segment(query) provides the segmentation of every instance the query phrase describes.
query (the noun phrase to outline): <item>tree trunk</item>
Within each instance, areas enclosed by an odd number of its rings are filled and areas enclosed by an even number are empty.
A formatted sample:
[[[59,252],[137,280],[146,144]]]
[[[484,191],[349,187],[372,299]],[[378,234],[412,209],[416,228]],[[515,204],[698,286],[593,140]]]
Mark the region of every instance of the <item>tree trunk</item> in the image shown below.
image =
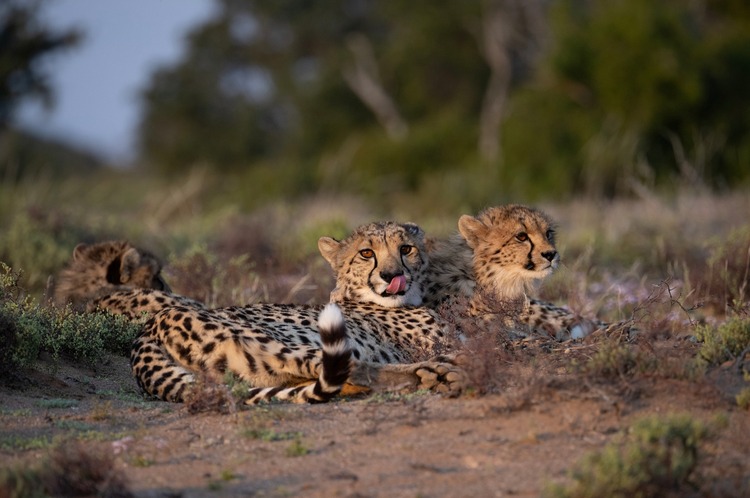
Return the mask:
[[[344,79],[351,89],[374,114],[377,120],[383,127],[390,138],[397,140],[405,138],[408,133],[408,125],[399,112],[393,99],[389,96],[380,80],[378,68],[370,42],[362,35],[353,35],[346,40],[347,47],[354,57],[354,64],[342,70]]]
[[[500,124],[504,113],[511,80],[510,45],[512,37],[512,27],[510,21],[513,17],[509,11],[513,0],[492,2],[485,11],[482,21],[482,51],[491,73],[487,88],[484,95],[480,116],[480,126],[478,147],[481,159],[492,163],[498,159],[500,152]]]
[[[544,9],[540,0],[489,0],[485,5],[481,22],[480,49],[491,72],[480,113],[480,127],[478,148],[481,158],[489,162],[494,162],[500,157],[500,129],[512,81],[512,61],[511,54],[515,54],[519,61],[528,66],[533,66],[536,58],[547,38]]]

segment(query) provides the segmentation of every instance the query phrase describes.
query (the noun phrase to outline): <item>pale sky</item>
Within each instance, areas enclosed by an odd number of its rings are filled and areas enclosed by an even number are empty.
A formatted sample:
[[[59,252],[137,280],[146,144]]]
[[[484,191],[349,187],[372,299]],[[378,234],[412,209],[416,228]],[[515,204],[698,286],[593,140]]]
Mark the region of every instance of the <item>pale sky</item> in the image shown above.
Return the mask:
[[[37,105],[26,105],[21,110],[18,121],[23,127],[70,140],[114,160],[126,161],[132,158],[135,133],[139,112],[138,91],[145,85],[152,70],[164,62],[175,61],[183,51],[182,40],[189,29],[197,23],[209,17],[213,11],[212,0],[55,0],[45,3],[44,18],[49,25],[58,27],[79,26],[84,32],[85,38],[78,47],[59,56],[50,62],[52,82],[56,95],[56,105],[50,113],[46,113]]]

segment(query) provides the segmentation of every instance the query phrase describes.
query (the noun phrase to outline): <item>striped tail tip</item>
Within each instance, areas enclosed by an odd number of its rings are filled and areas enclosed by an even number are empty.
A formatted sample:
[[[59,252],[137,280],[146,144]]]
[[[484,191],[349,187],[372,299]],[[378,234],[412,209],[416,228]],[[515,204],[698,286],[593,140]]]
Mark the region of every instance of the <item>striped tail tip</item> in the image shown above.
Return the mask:
[[[300,403],[321,403],[329,401],[339,393],[350,375],[352,351],[347,338],[345,319],[339,307],[334,304],[329,304],[324,308],[319,316],[318,325],[322,345],[321,372],[318,379],[312,382],[285,388],[281,387],[257,388],[251,389],[244,404],[250,405],[276,400]]]
[[[319,317],[318,325],[322,346],[322,371],[319,382],[322,391],[321,394],[332,393],[331,396],[338,394],[351,373],[351,361],[352,351],[347,337],[345,320],[340,308],[332,303],[325,306]]]

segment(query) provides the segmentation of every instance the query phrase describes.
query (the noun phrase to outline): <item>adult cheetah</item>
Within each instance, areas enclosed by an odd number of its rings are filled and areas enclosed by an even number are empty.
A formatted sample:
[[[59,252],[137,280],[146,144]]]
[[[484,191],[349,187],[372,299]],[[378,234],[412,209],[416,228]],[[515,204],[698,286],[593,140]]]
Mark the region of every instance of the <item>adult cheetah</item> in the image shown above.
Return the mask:
[[[254,386],[249,395],[249,403],[272,397],[302,402],[326,401],[339,392],[344,380],[358,385],[375,386],[383,379],[392,384],[397,379],[422,387],[456,391],[462,387],[462,374],[454,365],[439,361],[413,362],[417,358],[435,353],[445,335],[435,313],[425,308],[403,308],[405,304],[418,303],[421,296],[421,277],[427,264],[424,248],[424,233],[416,225],[387,222],[365,225],[341,242],[325,237],[318,244],[338,276],[334,295],[344,316],[334,307],[318,321],[323,307],[314,306],[262,304],[206,310],[190,306],[168,307],[156,313],[145,325],[132,350],[131,363],[135,378],[144,392],[164,400],[182,401],[199,373],[220,379],[229,371]],[[120,293],[120,302],[128,309],[138,301],[141,292]],[[117,312],[115,302],[110,299],[106,307]],[[341,338],[345,326],[348,340]]]

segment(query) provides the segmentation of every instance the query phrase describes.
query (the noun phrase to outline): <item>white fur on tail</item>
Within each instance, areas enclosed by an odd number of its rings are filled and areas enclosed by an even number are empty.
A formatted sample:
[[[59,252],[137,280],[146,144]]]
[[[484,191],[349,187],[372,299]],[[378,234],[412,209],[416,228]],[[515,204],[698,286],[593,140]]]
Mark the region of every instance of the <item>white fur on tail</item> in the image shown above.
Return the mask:
[[[312,384],[287,388],[276,387],[251,389],[249,398],[244,402],[248,404],[255,404],[272,398],[302,403],[315,403],[326,402],[338,394],[349,376],[351,369],[351,349],[347,340],[345,319],[339,307],[335,304],[327,304],[320,313],[318,321],[318,328],[321,338],[322,357],[321,362],[321,372],[319,378]]]

